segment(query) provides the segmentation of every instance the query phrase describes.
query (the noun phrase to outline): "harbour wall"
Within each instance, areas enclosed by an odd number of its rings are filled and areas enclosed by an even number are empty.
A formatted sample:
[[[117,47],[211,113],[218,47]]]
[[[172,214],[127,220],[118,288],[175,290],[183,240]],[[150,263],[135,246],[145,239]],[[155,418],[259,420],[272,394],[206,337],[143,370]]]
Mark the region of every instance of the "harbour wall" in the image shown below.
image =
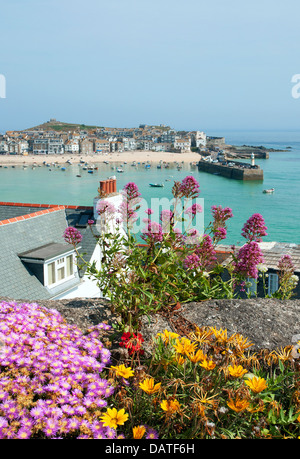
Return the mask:
[[[258,167],[254,168],[248,168],[242,163],[237,163],[233,166],[223,165],[219,163],[212,163],[205,161],[198,161],[198,170],[206,172],[213,174],[217,174],[231,179],[242,180],[263,180],[263,170]]]

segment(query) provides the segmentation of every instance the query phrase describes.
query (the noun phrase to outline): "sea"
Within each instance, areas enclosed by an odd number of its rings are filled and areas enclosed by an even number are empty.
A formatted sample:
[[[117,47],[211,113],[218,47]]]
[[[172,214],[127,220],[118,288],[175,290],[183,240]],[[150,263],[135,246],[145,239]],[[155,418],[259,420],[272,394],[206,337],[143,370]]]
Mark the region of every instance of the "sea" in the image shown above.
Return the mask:
[[[0,202],[17,202],[38,204],[92,205],[98,189],[100,180],[104,180],[112,175],[116,175],[118,192],[129,182],[135,182],[143,198],[151,205],[151,200],[162,197],[171,199],[174,181],[180,181],[188,175],[193,175],[200,185],[200,196],[203,204],[204,226],[208,225],[211,220],[211,205],[231,207],[234,217],[229,221],[227,238],[223,243],[240,245],[245,242],[241,235],[242,227],[249,217],[255,213],[260,213],[264,218],[268,234],[263,240],[300,244],[300,131],[225,131],[213,132],[207,135],[224,136],[227,144],[240,145],[263,146],[285,151],[271,152],[269,159],[257,159],[256,163],[264,170],[264,181],[238,181],[200,171],[189,163],[182,163],[178,154],[179,171],[176,163],[169,163],[169,168],[157,169],[156,164],[152,164],[150,168],[141,163],[133,167],[131,161],[125,164],[121,157],[117,163],[104,164],[105,158],[101,157],[97,170],[92,175],[79,166],[79,158],[75,156],[73,163],[49,167],[45,166],[32,168],[20,166],[0,168]],[[275,193],[265,195],[262,190],[275,187]],[[164,183],[163,187],[156,188],[150,187],[149,183]],[[145,155],[145,162],[151,161],[151,151]],[[122,165],[124,172],[119,174],[116,169]]]

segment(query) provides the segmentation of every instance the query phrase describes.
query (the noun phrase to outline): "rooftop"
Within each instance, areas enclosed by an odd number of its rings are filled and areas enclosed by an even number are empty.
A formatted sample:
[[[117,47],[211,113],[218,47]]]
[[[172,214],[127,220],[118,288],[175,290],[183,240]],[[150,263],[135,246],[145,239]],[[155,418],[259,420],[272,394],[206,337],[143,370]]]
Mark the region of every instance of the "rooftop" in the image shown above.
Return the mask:
[[[76,226],[80,223],[80,231],[82,235],[79,252],[83,254],[86,260],[90,260],[96,245],[96,240],[87,223],[87,219],[93,219],[93,207],[22,203],[0,202],[0,252],[1,256],[0,273],[0,295],[16,299],[36,300],[41,299],[50,299],[73,287],[75,283],[79,283],[79,277],[50,290],[42,284],[30,270],[26,263],[23,263],[20,257],[27,260],[33,258],[44,261],[74,249],[68,244],[64,243],[63,234],[67,226]],[[84,269],[80,269],[78,273],[81,278],[84,274]]]

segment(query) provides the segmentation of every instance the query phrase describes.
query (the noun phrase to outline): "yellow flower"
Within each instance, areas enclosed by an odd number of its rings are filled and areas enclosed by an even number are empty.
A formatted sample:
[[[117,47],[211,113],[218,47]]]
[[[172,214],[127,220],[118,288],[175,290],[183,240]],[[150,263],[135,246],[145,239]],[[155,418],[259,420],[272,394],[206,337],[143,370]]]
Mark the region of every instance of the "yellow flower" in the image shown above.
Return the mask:
[[[195,363],[199,362],[199,361],[204,359],[204,355],[202,350],[200,349],[196,351],[198,352],[188,353],[187,355],[188,359],[193,363]]]
[[[244,369],[241,365],[232,365],[234,366],[229,365],[228,368],[228,370],[231,376],[237,378],[241,377],[248,372],[246,371],[248,370]]]
[[[213,333],[217,341],[223,344],[227,343],[230,339],[228,339],[227,333],[227,329],[222,329],[221,327],[218,331],[216,327],[210,327],[210,329]]]
[[[212,332],[211,330],[204,327],[200,328],[197,326],[195,326],[195,331],[189,334],[189,337],[194,340],[198,342],[200,345],[209,343],[210,340],[209,339],[213,333]]]
[[[154,379],[152,378],[146,378],[143,382],[139,383],[139,387],[144,391],[149,394],[152,394],[160,390],[161,383],[154,384]]]
[[[160,403],[161,408],[169,414],[172,414],[179,410],[180,406],[179,402],[175,399],[174,400],[170,399],[172,400],[163,400],[161,404]]]
[[[161,337],[161,338],[167,346],[171,340],[172,339],[178,338],[179,336],[178,334],[173,332],[169,332],[168,330],[164,330],[164,332],[163,333],[159,333],[158,332],[157,337]]]
[[[145,427],[142,425],[140,425],[136,427],[133,427],[133,438],[136,439],[141,439],[145,433],[146,431]]]
[[[246,350],[248,348],[253,346],[254,344],[247,339],[249,338],[245,338],[240,334],[236,333],[231,337],[232,339],[232,344],[236,347],[237,347],[240,352],[242,352]]]
[[[228,403],[227,404],[229,407],[230,408],[236,412],[240,412],[244,410],[249,407],[249,403],[247,400],[243,399],[241,399],[237,397],[236,400],[234,400],[230,398]]]
[[[212,360],[208,360],[206,355],[202,361],[201,360],[200,366],[201,366],[207,370],[212,370],[214,369],[216,365]]]
[[[128,419],[129,414],[125,413],[125,409],[120,409],[122,410],[117,411],[116,407],[112,409],[108,408],[106,413],[100,418],[103,423],[104,426],[108,426],[108,427],[116,429],[118,425],[123,425]]]
[[[195,352],[196,346],[197,348],[197,343],[193,343],[188,339],[184,337],[183,337],[179,340],[180,339],[176,339],[176,343],[174,346],[175,349],[177,353],[185,355],[189,354],[187,353]]]
[[[183,365],[185,361],[184,357],[179,354],[176,354],[175,356],[175,360],[179,365]]]
[[[132,367],[124,367],[126,366],[122,364],[118,366],[111,366],[112,369],[115,370],[117,376],[120,376],[124,378],[128,378],[134,375],[134,371],[130,368]]]
[[[264,378],[258,377],[253,376],[251,379],[247,379],[245,382],[253,392],[258,393],[259,393],[265,389],[267,388],[266,380]]]

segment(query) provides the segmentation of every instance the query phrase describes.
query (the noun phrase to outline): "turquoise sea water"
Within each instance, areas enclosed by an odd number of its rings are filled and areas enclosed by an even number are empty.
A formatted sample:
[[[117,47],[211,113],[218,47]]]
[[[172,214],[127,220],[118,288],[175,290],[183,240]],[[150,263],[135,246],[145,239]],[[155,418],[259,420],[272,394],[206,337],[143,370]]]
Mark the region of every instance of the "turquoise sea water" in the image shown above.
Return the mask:
[[[127,182],[134,181],[138,186],[143,198],[150,202],[151,198],[172,197],[171,190],[175,180],[181,180],[187,175],[193,175],[200,184],[201,196],[204,200],[204,220],[207,225],[211,217],[210,209],[213,204],[231,207],[235,216],[229,222],[227,244],[242,244],[241,230],[244,223],[253,213],[262,213],[268,228],[268,236],[263,240],[272,241],[300,243],[300,132],[246,132],[237,132],[219,133],[225,136],[227,143],[238,145],[263,145],[268,147],[285,149],[288,145],[292,147],[290,151],[270,153],[270,159],[256,161],[264,171],[264,182],[249,182],[237,181],[199,171],[188,164],[182,164],[182,170],[177,170],[176,164],[170,163],[169,169],[157,169],[154,163],[149,170],[142,163],[133,168],[129,162],[124,165],[124,174],[111,169],[112,165],[103,163],[100,158],[99,169],[92,174],[82,170],[75,159],[72,165],[63,165],[67,168],[63,172],[60,167],[51,167],[51,171],[45,166],[25,169],[21,166],[0,168],[0,201],[59,204],[92,205],[100,181],[111,175],[117,175],[117,187],[120,191]],[[148,185],[152,182],[164,183],[164,188],[152,188]],[[266,188],[275,188],[275,193],[270,195],[261,193]],[[151,160],[151,151],[144,161]],[[120,161],[113,166],[119,166],[122,162]],[[80,178],[75,175],[81,174]]]

